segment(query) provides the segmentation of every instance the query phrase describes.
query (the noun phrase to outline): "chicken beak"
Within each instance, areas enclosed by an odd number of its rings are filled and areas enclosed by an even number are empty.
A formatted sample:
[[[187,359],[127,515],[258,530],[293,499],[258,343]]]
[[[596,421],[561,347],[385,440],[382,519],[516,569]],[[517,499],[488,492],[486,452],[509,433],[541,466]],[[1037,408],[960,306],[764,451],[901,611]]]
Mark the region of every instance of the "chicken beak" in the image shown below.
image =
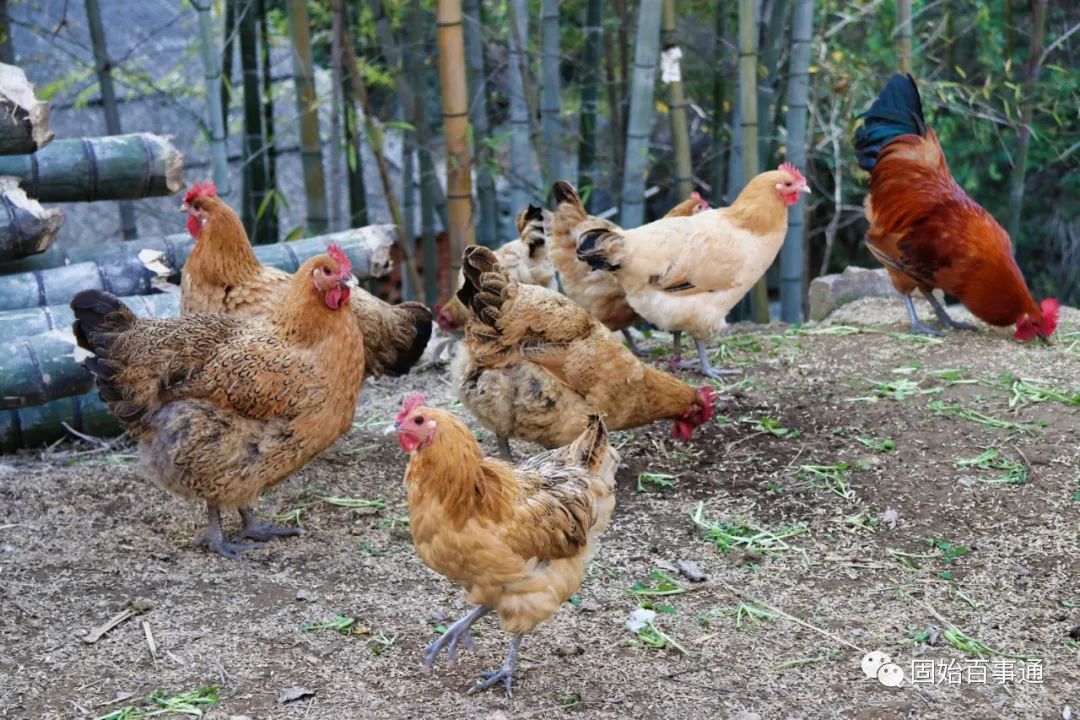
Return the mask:
[[[188,212],[189,210],[189,205],[185,202],[180,205],[179,210],[181,212]]]
[[[386,427],[383,432],[383,435],[389,435],[394,433],[398,431],[400,427],[399,423],[395,421]]]
[[[811,190],[809,186],[804,184],[800,188],[800,192],[802,193],[811,194]]]

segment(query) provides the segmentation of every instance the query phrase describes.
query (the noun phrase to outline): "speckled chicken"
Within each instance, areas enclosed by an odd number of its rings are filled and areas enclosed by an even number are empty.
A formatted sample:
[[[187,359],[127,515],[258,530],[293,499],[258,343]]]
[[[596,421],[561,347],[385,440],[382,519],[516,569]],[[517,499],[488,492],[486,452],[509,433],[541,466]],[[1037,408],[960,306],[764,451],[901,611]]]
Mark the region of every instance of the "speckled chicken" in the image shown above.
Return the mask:
[[[291,276],[282,270],[262,265],[254,253],[239,217],[217,194],[213,182],[195,184],[187,193],[183,207],[189,215],[187,226],[196,243],[182,271],[181,313],[214,312],[251,317],[270,314],[280,303],[288,288]],[[420,302],[406,302],[392,306],[360,288],[354,288],[350,302],[352,313],[361,330],[368,377],[395,376],[406,374],[421,357],[431,335],[433,318],[430,310]]]
[[[429,567],[464,588],[467,599],[478,607],[456,622],[426,650],[423,667],[429,670],[444,648],[452,664],[458,647],[471,648],[470,627],[491,610],[498,615],[502,628],[513,635],[505,662],[472,688],[480,691],[500,683],[512,694],[512,679],[518,649],[524,635],[551,616],[581,587],[587,562],[595,552],[599,535],[607,528],[614,506],[615,472],[620,458],[608,445],[605,424],[597,413],[584,418],[582,432],[568,446],[544,452],[515,466],[484,456],[469,428],[451,413],[425,406],[421,394],[409,395],[394,423],[401,447],[411,455],[405,477],[411,530],[418,555]]]
[[[518,284],[502,270],[491,250],[471,245],[464,254],[465,281],[457,296],[470,311],[464,341],[460,344],[451,369],[462,401],[488,429],[495,433],[504,456],[510,457],[508,438],[517,437],[551,448],[568,444],[582,432],[587,413],[601,412],[611,430],[633,428],[663,419],[674,420],[673,436],[686,441],[713,413],[713,390],[708,386],[697,389],[641,361],[596,319],[566,296],[542,287]]]
[[[197,314],[165,319],[139,319],[115,297],[96,289],[79,292],[70,303],[76,317],[73,330],[79,346],[95,354],[83,362],[94,376],[103,401],[138,442],[143,470],[161,486],[180,496],[203,500],[207,503],[209,527],[199,541],[228,559],[277,536],[299,534],[296,528],[276,528],[258,522],[251,507],[263,490],[279,484],[350,429],[364,372],[364,357],[359,328],[348,310],[352,278],[348,257],[333,245],[327,254],[307,259],[289,283],[274,312],[263,318],[243,318],[218,314]],[[233,541],[223,537],[220,510],[238,509],[245,526]]]

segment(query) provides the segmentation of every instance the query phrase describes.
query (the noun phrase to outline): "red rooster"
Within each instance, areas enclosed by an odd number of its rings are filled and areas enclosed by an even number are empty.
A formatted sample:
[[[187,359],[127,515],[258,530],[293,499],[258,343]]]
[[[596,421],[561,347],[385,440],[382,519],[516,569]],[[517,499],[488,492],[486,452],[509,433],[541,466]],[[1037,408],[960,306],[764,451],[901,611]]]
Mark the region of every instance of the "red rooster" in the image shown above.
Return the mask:
[[[895,287],[904,297],[913,333],[940,334],[919,320],[910,295],[916,288],[926,297],[943,326],[955,329],[975,329],[952,319],[931,292],[938,288],[958,298],[977,317],[994,326],[1016,325],[1015,340],[1048,339],[1056,329],[1059,304],[1053,297],[1036,303],[1014,258],[1011,241],[1005,230],[986,210],[970,198],[951,176],[938,137],[926,124],[918,91],[913,77],[895,74],[866,114],[864,124],[856,131],[854,143],[859,165],[870,172],[870,192],[864,204],[870,225],[866,241],[871,252],[886,268]]]

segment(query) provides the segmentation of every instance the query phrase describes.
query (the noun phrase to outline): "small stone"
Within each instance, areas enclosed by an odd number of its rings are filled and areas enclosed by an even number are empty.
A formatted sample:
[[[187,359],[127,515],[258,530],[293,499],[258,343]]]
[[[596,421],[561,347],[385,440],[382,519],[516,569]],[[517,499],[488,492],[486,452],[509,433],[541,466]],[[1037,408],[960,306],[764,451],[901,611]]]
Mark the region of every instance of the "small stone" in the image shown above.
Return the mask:
[[[310,589],[302,588],[296,591],[295,600],[303,602],[313,602],[316,598],[316,596]]]
[[[762,716],[755,712],[745,711],[741,711],[735,715],[731,716],[730,720],[762,720]]]
[[[843,273],[820,276],[811,281],[808,291],[808,296],[811,320],[819,321],[824,319],[835,310],[843,305],[865,297],[886,297],[897,298],[898,294],[892,284],[886,271],[882,268],[872,270],[853,266],[848,266]]]
[[[1069,630],[1068,635],[1072,640],[1080,642],[1080,625],[1077,625]]]
[[[705,574],[696,562],[689,560],[680,560],[675,563],[679,573],[690,581],[695,583],[704,581],[707,578]]]
[[[555,654],[560,657],[571,657],[584,654],[584,650],[571,638],[567,636],[556,636],[556,643]]]
[[[277,704],[284,704],[296,701],[302,699],[314,697],[316,693],[310,689],[298,686],[294,686],[286,688],[279,692],[277,699]]]
[[[585,612],[596,612],[600,610],[599,604],[593,600],[582,600],[576,607],[578,611]]]
[[[1031,572],[1026,566],[1020,565],[1015,566],[1015,571],[1018,576],[1025,577],[1030,576]]]

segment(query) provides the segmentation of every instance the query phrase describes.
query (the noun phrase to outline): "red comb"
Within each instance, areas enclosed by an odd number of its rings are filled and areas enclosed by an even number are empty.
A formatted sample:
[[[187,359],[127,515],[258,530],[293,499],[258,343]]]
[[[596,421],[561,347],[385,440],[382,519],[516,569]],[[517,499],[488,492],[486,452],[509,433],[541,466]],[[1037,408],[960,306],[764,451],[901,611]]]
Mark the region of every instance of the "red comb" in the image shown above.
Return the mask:
[[[207,180],[196,183],[190,187],[185,196],[185,203],[190,203],[196,198],[201,196],[216,197],[217,195],[216,184],[211,180]]]
[[[351,273],[351,262],[342,248],[336,244],[332,244],[327,247],[327,254],[339,264],[339,273],[343,274],[347,274]]]
[[[778,170],[789,173],[797,182],[804,183],[806,182],[805,178],[799,170],[792,164],[786,161],[779,166]]]
[[[416,392],[411,392],[404,399],[402,409],[395,417],[395,420],[400,422],[413,410],[418,407],[425,405],[425,399],[422,393]]]
[[[1057,327],[1060,304],[1055,298],[1046,298],[1041,302],[1040,306],[1043,316],[1043,321],[1042,326],[1046,336],[1053,335]]]
[[[695,191],[691,194],[690,198],[695,200],[702,201],[703,199],[699,192]]]

